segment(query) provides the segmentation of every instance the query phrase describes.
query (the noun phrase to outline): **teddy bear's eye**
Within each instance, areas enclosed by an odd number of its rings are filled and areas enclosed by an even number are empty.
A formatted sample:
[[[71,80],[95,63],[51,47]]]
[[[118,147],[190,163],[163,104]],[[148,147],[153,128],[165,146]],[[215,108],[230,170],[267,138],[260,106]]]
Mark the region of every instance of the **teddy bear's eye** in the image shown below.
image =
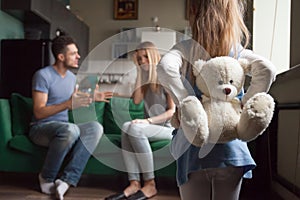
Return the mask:
[[[225,83],[221,80],[217,83],[220,85],[224,84]]]
[[[230,82],[231,85],[233,82],[233,80],[228,81]]]

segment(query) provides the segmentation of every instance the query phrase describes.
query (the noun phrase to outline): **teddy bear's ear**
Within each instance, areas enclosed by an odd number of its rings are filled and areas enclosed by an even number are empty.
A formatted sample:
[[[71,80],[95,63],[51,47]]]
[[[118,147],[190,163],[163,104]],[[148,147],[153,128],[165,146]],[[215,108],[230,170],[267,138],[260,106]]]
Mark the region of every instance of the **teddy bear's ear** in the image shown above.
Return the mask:
[[[245,74],[249,73],[251,70],[251,63],[246,59],[241,58],[239,59],[238,60],[238,61],[244,70]]]
[[[199,75],[202,68],[206,62],[206,61],[199,59],[199,60],[194,62],[196,63],[193,65],[193,72],[194,76],[198,76]]]

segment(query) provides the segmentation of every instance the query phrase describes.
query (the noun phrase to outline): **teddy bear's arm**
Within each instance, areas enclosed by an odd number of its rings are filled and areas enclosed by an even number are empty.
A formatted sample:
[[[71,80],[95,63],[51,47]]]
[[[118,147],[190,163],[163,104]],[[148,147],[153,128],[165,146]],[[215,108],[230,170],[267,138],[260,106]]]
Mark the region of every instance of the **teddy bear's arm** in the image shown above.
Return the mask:
[[[276,73],[276,69],[274,65],[268,60],[265,58],[254,53],[250,50],[244,49],[241,53],[241,58],[247,59],[251,64],[250,75],[252,76],[251,81],[251,83],[247,91],[242,100],[242,103],[245,104],[249,98],[260,92],[268,92],[273,81],[275,81]]]

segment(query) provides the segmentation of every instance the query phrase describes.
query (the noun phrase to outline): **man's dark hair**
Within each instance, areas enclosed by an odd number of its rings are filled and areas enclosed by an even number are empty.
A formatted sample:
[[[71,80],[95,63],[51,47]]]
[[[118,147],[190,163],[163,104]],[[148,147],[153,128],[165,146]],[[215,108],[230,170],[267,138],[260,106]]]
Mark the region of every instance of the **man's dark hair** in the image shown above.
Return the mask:
[[[66,46],[71,44],[75,44],[75,42],[72,37],[65,35],[61,36],[58,36],[52,40],[52,52],[55,59],[57,59],[57,56],[62,53],[66,50]]]

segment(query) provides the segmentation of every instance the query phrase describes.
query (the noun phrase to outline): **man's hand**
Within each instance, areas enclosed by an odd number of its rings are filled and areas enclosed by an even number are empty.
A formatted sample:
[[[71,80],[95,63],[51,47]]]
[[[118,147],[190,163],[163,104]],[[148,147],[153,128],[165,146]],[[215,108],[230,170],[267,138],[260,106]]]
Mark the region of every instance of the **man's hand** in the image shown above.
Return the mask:
[[[99,85],[97,84],[94,91],[94,100],[97,101],[109,102],[109,99],[111,99],[113,95],[113,92],[105,91],[107,92],[100,92],[99,89]]]
[[[78,87],[76,87],[74,91],[74,92],[71,97],[72,105],[72,109],[75,109],[81,107],[87,107],[91,104],[93,100],[90,94],[88,93],[86,93],[78,91]]]

